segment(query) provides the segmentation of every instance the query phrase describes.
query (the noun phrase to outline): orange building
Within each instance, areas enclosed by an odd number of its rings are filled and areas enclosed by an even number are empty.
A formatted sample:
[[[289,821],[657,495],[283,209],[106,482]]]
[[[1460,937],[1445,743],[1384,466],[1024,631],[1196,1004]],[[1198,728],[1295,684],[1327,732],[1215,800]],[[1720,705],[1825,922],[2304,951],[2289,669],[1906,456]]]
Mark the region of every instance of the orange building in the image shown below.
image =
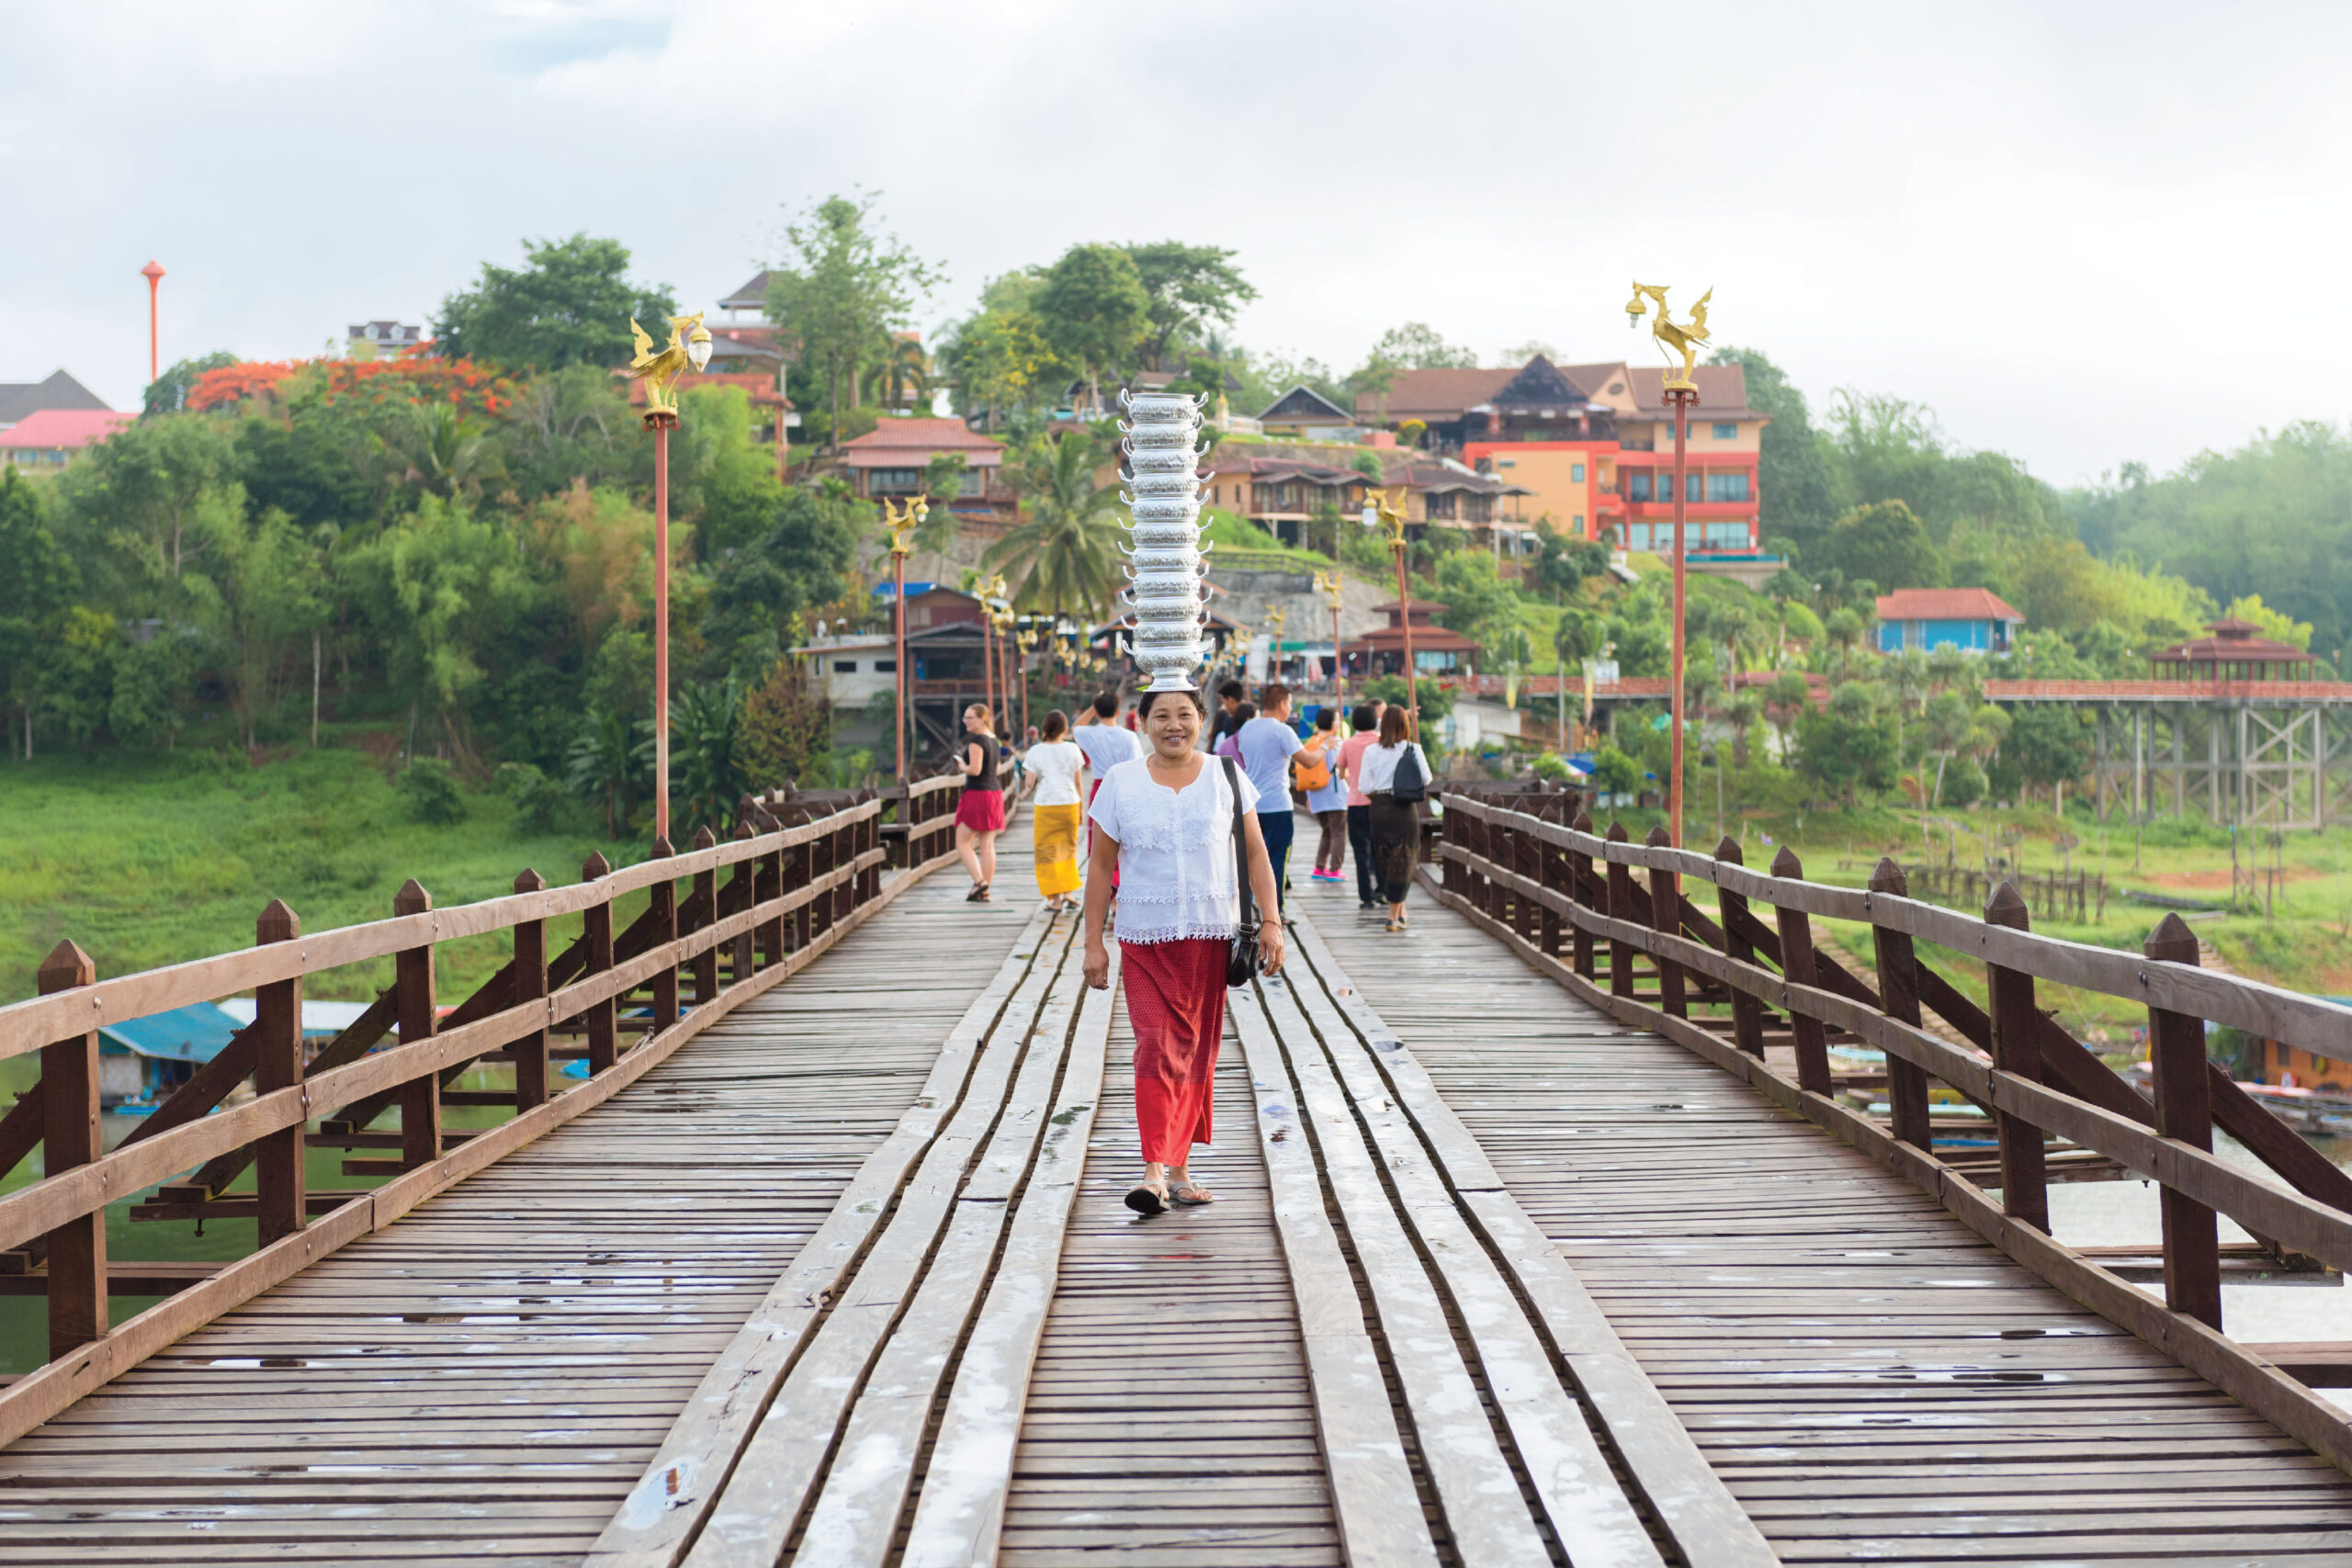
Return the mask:
[[[1427,444],[1440,452],[1457,446],[1464,463],[1530,493],[1525,513],[1567,536],[1594,539],[1612,531],[1621,547],[1657,552],[1671,548],[1673,417],[1662,396],[1664,371],[1613,362],[1560,367],[1540,355],[1517,369],[1401,371],[1387,392],[1359,397],[1358,418],[1393,427],[1413,418],[1427,425]],[[1686,445],[1686,548],[1693,558],[1753,556],[1760,549],[1758,461],[1766,416],[1747,406],[1742,367],[1701,366],[1694,374],[1701,400],[1691,412]]]

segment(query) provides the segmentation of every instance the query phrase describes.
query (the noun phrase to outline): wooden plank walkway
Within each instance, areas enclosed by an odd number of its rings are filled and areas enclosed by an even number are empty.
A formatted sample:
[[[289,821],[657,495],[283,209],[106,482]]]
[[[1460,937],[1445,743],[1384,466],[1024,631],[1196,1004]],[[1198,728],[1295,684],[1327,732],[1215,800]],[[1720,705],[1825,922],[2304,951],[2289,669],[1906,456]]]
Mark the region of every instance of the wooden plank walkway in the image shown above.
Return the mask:
[[[1031,900],[965,905],[966,880],[950,866],[917,884],[810,967],[715,1027],[612,1101],[198,1332],[0,1452],[0,1563],[321,1560],[339,1562],[579,1564],[711,1363],[916,1097],[949,1031],[1002,964],[1031,914]],[[1025,827],[1007,835],[999,880],[1017,887],[1028,876]]]
[[[1907,1183],[1675,1045],[1589,1010],[1417,888],[1409,933],[1393,935],[1346,910],[1319,922],[1330,949],[1482,1145],[1508,1189],[1565,1256],[1650,1378],[1784,1562],[2352,1562],[2352,1480],[2146,1345],[2044,1286]]]

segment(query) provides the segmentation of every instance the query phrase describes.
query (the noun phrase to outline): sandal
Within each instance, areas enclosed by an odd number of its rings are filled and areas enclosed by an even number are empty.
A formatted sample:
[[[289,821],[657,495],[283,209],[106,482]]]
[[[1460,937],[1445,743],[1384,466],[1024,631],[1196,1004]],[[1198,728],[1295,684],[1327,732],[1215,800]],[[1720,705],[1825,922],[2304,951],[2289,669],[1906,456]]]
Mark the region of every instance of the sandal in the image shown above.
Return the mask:
[[[965,902],[984,902],[990,901],[988,884],[975,884],[971,891],[967,894]]]
[[[1194,1180],[1187,1179],[1179,1181],[1172,1187],[1171,1197],[1177,1204],[1186,1207],[1203,1206],[1216,1201],[1214,1195]]]
[[[1392,918],[1385,922],[1385,931],[1392,933],[1403,931],[1406,928],[1403,922]]]
[[[1149,1216],[1164,1213],[1168,1206],[1168,1196],[1162,1190],[1148,1184],[1141,1184],[1131,1190],[1125,1199],[1125,1206],[1141,1215]]]

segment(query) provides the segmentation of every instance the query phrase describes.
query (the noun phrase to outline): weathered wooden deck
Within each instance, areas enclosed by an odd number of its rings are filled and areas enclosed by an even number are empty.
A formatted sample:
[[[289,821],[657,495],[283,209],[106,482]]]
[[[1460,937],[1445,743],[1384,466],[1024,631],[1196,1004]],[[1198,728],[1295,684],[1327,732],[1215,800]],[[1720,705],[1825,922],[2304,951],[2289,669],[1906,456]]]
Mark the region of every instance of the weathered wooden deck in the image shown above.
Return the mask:
[[[990,906],[971,907],[953,869],[915,883],[790,980],[746,1002],[609,1100],[116,1377],[0,1452],[0,1563],[190,1562],[1044,1565],[1688,1564],[2352,1561],[2352,1478],[2145,1342],[2059,1295],[1908,1183],[1696,1054],[1582,1003],[1464,917],[1416,892],[1412,931],[1387,935],[1340,889],[1301,887],[1292,969],[1234,998],[1216,1089],[1218,1144],[1196,1163],[1218,1204],[1144,1221],[1120,1205],[1136,1161],[1124,1008],[1082,986],[1074,919],[1039,912],[1016,830]]]

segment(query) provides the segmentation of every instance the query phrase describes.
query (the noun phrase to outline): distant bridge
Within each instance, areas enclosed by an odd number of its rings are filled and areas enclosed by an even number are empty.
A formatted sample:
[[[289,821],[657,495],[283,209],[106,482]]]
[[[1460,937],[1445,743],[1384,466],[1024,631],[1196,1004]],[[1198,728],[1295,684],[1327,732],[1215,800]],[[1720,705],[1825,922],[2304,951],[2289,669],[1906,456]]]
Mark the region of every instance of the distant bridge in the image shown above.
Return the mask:
[[[0,1393],[0,1562],[673,1563],[1577,1564],[2324,1560],[2352,1552],[2352,1422],[2317,1389],[2352,1378],[2352,1346],[2247,1347],[2222,1332],[2223,1282],[2352,1266],[2352,1181],[2205,1063],[2205,1019],[2341,1055],[2352,1012],[2195,966],[2195,942],[2168,927],[2139,955],[2038,938],[2000,897],[1987,923],[1906,898],[1890,867],[1867,893],[1807,883],[1792,855],[1766,872],[1562,822],[1574,796],[1453,793],[1405,936],[1304,888],[1292,969],[1234,996],[1207,1210],[1139,1221],[1118,1203],[1137,1166],[1123,1005],[1081,985],[1074,924],[1025,898],[1026,836],[1009,833],[994,904],[971,906],[942,877],[953,778],[887,796],[763,796],[741,836],[552,889],[437,911],[413,887],[393,920],[308,936],[274,904],[251,951],[103,980],[69,944],[43,970],[43,997],[0,1010],[0,1055],[40,1054],[41,1084],[0,1122],[6,1165],[41,1146],[45,1175],[0,1201],[0,1277],[48,1298],[52,1359]],[[96,1145],[96,1025],[250,989],[257,1015],[232,1050],[113,1150]],[[2135,1257],[2083,1253],[2049,1235],[2046,1190],[2084,1153],[2161,1187],[2165,1240]],[[256,1216],[260,1249],[195,1279],[108,1255],[107,1206],[138,1197],[144,1211]],[[2151,1105],[2035,1005],[2052,982],[2126,995],[2149,1009],[2158,1096]],[[389,955],[398,976],[379,1010],[306,1060],[298,1018],[304,977]],[[435,947],[488,933],[512,942],[513,962],[450,1013],[435,1006]],[[1971,1157],[1938,1131],[1933,1086],[1986,1109],[1996,1154]],[[1858,974],[1811,936],[1816,918],[1871,925],[1876,969]],[[1991,966],[1989,1013],[1920,961],[1936,945]],[[304,1146],[339,1148],[371,1188],[305,1190]],[[1883,1052],[1871,1109],[1850,1104],[1838,1044]],[[451,1087],[481,1062],[511,1064],[512,1092]],[[504,1118],[465,1134],[441,1123],[452,1105]],[[2215,1157],[2217,1125],[2267,1169]],[[110,1294],[159,1299],[110,1327]],[[2223,1247],[2217,1212],[2263,1240]]]

